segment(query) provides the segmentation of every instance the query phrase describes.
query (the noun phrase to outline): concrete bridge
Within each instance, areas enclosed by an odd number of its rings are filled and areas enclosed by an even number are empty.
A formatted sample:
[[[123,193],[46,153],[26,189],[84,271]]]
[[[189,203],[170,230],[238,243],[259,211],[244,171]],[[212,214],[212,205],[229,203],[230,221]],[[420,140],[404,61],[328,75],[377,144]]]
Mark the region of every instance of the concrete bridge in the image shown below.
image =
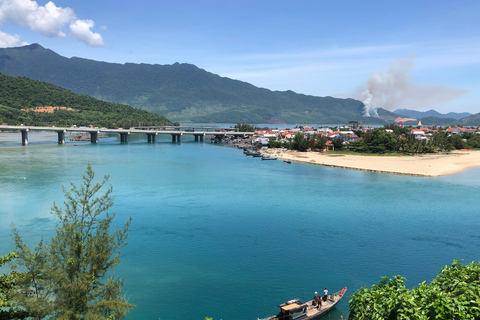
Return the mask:
[[[250,132],[235,132],[230,128],[216,128],[215,131],[194,131],[199,128],[188,127],[188,129],[178,130],[171,130],[175,127],[167,127],[143,128],[120,129],[92,128],[59,127],[18,126],[0,125],[0,131],[20,131],[22,145],[27,146],[28,144],[28,132],[33,131],[44,131],[57,132],[58,136],[58,144],[65,144],[65,133],[86,133],[90,134],[90,143],[98,143],[98,139],[99,133],[120,134],[120,143],[128,143],[128,134],[135,133],[145,134],[147,138],[147,142],[156,142],[156,136],[159,134],[170,134],[172,138],[172,142],[180,142],[183,135],[194,135],[195,141],[199,141],[203,142],[205,136],[213,136],[224,137],[229,136],[246,137],[254,134]]]

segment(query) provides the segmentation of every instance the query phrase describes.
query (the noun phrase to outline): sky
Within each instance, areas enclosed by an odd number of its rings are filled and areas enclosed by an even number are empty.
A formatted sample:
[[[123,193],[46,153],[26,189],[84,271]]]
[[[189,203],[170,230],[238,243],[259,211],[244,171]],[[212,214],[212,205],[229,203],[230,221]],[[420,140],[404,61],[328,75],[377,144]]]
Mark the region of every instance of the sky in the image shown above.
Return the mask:
[[[424,111],[432,109],[442,113],[453,112],[480,113],[480,0],[384,0],[380,1],[274,0],[195,0],[157,1],[61,0],[50,1],[12,0],[0,0],[0,47],[14,47],[35,43],[66,57],[77,57],[114,63],[135,63],[158,64],[189,63],[218,75],[251,83],[258,87],[282,91],[290,90],[309,95],[360,99],[374,112],[379,107],[392,111],[401,108]]]

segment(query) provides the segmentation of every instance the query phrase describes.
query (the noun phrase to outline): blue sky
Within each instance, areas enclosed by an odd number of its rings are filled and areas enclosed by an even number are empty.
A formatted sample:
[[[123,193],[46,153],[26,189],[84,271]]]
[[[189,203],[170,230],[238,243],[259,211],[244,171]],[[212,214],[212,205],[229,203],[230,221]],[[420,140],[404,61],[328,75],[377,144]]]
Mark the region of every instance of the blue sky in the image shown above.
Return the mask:
[[[190,63],[215,74],[248,82],[256,86],[276,90],[292,90],[298,93],[320,96],[351,97],[362,100],[369,98],[373,106],[393,110],[399,108],[480,113],[480,0],[438,1],[338,1],[303,0],[291,1],[275,0],[240,1],[198,0],[156,1],[58,0],[54,2],[23,0],[0,0],[0,47],[9,47],[37,43],[66,57],[74,56],[101,61],[120,63],[126,62],[156,64]]]

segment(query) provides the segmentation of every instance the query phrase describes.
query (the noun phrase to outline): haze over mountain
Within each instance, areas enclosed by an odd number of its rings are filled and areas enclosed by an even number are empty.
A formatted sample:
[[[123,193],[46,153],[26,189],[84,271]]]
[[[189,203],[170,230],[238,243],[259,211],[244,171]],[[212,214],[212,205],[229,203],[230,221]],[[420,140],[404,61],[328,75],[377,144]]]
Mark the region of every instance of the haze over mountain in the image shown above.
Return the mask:
[[[317,97],[300,94],[289,91],[280,92],[256,87],[248,83],[218,76],[190,64],[157,65],[128,63],[124,64],[108,63],[74,57],[66,58],[37,44],[20,47],[0,49],[0,72],[10,75],[21,76],[51,83],[77,93],[87,95],[98,99],[130,105],[162,115],[175,122],[238,122],[261,123],[346,123],[353,120],[361,120],[365,123],[380,124],[391,121],[397,116],[393,113],[379,108],[379,118],[363,117],[363,102],[352,99],[342,99],[330,97]]]

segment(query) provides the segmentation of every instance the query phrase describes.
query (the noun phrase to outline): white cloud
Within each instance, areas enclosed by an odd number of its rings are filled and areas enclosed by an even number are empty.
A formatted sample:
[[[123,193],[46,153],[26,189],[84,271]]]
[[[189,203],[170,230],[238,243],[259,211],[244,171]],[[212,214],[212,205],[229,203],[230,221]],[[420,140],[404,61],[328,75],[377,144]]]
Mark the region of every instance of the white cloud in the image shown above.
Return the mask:
[[[11,35],[0,31],[0,48],[13,47],[18,46],[20,41],[20,36],[16,35]]]
[[[94,24],[92,20],[78,20],[73,9],[66,7],[67,8],[57,7],[51,0],[44,6],[40,6],[36,1],[26,0],[0,0],[0,25],[9,22],[17,26],[24,26],[28,27],[33,31],[48,37],[65,37],[66,35],[62,30],[67,24],[71,24],[70,27],[75,38],[83,42],[87,45],[96,47],[103,46],[103,40],[100,34],[94,33],[90,31]]]
[[[44,6],[39,6],[36,1],[24,0],[2,0],[0,7],[0,23],[5,23],[7,20],[18,26],[29,26],[33,31],[38,32],[47,37],[66,36],[61,30],[66,23],[75,19],[75,14],[72,9],[58,7],[51,1]]]
[[[90,29],[94,27],[94,22],[91,20],[78,20],[70,24],[70,29],[73,35],[76,39],[85,43],[89,46],[94,47],[103,47],[104,43],[102,36],[98,33],[93,33]]]

